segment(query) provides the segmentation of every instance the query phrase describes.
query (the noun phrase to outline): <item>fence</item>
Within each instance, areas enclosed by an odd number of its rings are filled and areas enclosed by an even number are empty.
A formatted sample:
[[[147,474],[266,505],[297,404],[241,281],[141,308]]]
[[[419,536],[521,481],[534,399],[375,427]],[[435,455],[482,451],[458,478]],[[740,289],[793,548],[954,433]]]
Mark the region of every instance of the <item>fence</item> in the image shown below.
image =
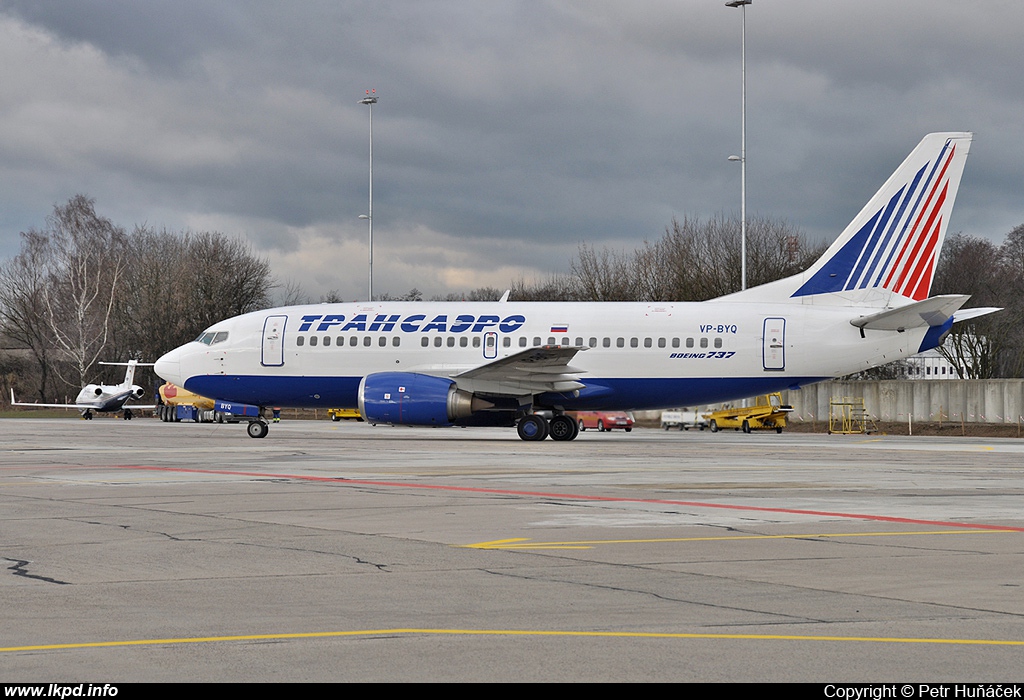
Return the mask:
[[[1017,423],[1024,418],[1024,379],[999,379],[995,380],[941,380],[925,381],[903,380],[871,381],[827,381],[805,387],[799,390],[783,392],[783,401],[793,406],[790,421],[827,421],[829,416],[829,403],[832,396],[863,397],[866,411],[873,419],[881,421],[906,421],[910,415],[914,421],[989,423]]]

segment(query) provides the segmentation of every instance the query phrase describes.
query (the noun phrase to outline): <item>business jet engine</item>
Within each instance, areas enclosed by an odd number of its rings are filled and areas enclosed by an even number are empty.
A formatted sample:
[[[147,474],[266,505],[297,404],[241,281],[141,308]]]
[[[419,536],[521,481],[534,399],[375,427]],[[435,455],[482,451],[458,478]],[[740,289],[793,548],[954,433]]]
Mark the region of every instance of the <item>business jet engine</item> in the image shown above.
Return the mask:
[[[449,426],[462,419],[468,419],[478,412],[494,407],[493,403],[457,388],[455,382],[446,378],[407,372],[384,372],[366,375],[360,383],[358,394],[358,408],[364,420],[372,424],[381,424],[435,426]]]
[[[145,390],[140,386],[136,385],[132,385],[131,390],[131,394],[133,399],[138,400],[142,398],[145,394]]]

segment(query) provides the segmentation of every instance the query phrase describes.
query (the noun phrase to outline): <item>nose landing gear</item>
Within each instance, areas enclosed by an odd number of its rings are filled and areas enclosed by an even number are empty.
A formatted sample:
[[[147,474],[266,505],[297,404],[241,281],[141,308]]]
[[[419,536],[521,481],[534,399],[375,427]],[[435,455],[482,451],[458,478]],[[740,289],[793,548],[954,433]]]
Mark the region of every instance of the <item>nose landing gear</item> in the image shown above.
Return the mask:
[[[265,438],[269,431],[269,427],[267,423],[261,419],[260,420],[256,420],[248,422],[247,431],[250,438]]]

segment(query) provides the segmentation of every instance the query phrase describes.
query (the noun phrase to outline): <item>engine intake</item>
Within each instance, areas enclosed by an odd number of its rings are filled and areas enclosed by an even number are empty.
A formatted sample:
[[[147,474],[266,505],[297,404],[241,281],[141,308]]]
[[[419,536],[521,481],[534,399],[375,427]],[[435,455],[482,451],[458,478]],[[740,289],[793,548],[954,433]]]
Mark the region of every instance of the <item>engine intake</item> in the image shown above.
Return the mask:
[[[370,423],[435,426],[450,426],[457,420],[470,417],[475,413],[493,407],[492,403],[457,388],[456,383],[446,378],[407,372],[385,372],[367,375],[361,381],[358,393],[358,407],[363,419]]]

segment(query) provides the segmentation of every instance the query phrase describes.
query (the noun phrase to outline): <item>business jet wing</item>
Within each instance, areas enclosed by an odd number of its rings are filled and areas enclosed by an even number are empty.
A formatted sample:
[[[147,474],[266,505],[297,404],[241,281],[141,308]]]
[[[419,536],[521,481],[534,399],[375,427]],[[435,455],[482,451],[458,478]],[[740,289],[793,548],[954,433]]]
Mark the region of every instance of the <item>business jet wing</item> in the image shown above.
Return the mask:
[[[131,397],[125,398],[120,396],[112,397],[108,396],[100,400],[94,401],[64,404],[29,402],[16,402],[13,387],[10,389],[12,406],[59,408],[68,408],[82,410],[88,409],[103,412],[118,411],[127,408],[142,410],[155,410],[157,405],[138,405],[128,403]]]
[[[39,407],[58,408],[69,408],[80,409],[91,408],[95,409],[96,406],[89,404],[56,404],[32,402],[17,402],[15,398],[13,387],[10,389],[11,395],[11,405],[14,406]]]
[[[500,394],[521,395],[545,392],[566,392],[578,390],[585,386],[578,375],[586,372],[568,364],[579,352],[588,349],[584,347],[556,346],[537,346],[450,376],[460,388],[482,392]]]

